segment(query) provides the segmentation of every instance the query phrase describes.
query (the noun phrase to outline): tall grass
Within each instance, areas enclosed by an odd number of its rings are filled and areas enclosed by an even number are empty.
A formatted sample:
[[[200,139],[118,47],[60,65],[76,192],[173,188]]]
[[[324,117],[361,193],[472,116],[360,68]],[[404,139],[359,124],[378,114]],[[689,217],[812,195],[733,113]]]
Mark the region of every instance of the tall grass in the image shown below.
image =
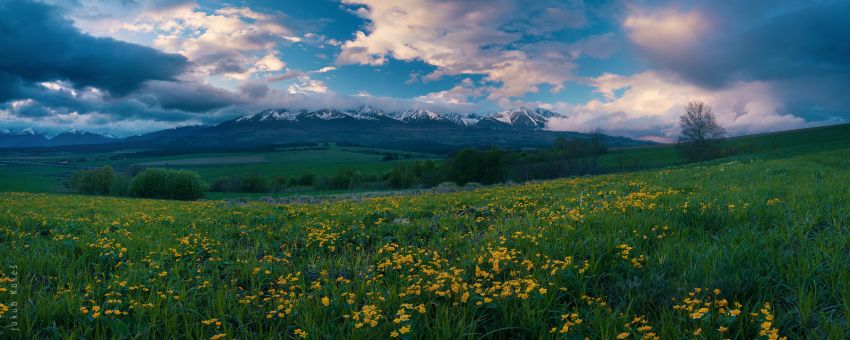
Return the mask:
[[[0,326],[8,325],[13,313],[20,323],[19,332],[0,327],[0,337],[55,338],[211,338],[309,337],[314,338],[491,338],[582,337],[749,338],[777,336],[846,339],[850,334],[850,148],[783,159],[722,162],[627,174],[568,179],[445,194],[429,194],[304,205],[235,204],[221,201],[185,202],[32,194],[3,194],[0,205],[0,304],[18,303],[18,310],[1,312]],[[11,295],[12,283],[20,287]],[[13,278],[11,266],[19,266]]]

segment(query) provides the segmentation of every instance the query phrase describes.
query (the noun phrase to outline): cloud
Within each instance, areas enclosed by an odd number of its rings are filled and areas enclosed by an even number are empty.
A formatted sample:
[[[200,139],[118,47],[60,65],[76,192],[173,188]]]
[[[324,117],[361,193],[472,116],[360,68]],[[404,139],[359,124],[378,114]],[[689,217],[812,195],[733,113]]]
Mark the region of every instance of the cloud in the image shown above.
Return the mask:
[[[0,126],[113,129],[127,133],[185,123],[214,123],[234,116],[280,106],[291,109],[348,108],[369,104],[391,110],[426,108],[442,112],[479,112],[499,106],[540,105],[568,114],[569,118],[552,120],[552,129],[586,131],[600,126],[611,133],[656,140],[674,139],[682,104],[695,98],[711,103],[729,132],[739,134],[800,127],[847,118],[850,107],[850,20],[850,7],[844,2],[803,2],[788,0],[740,3],[732,6],[710,2],[691,4],[643,2],[639,6],[617,2],[590,6],[578,1],[446,0],[345,0],[339,8],[362,18],[362,26],[353,31],[319,29],[324,23],[343,18],[317,19],[314,25],[266,7],[249,6],[248,2],[197,2],[193,0],[52,0],[26,1],[0,0],[0,21],[0,76]],[[455,82],[441,89],[407,99],[374,96],[362,91],[350,96],[334,92],[323,80],[348,76],[348,64],[370,65],[411,76],[405,83],[414,89],[439,79]],[[597,94],[572,101],[535,102],[529,98],[559,98],[551,94],[528,95],[545,90],[560,94],[570,82],[591,86]],[[334,65],[305,63],[304,59],[290,59],[290,50],[296,58],[308,53],[323,59],[338,50]],[[624,74],[608,73],[586,79],[579,65],[601,72],[609,66]],[[615,58],[602,63],[582,58]],[[333,83],[360,80],[336,78]],[[406,61],[383,68],[392,60]]]
[[[0,12],[15,14],[0,16],[0,48],[8,52],[0,55],[0,124],[7,126],[24,126],[39,128],[54,132],[72,127],[89,127],[93,128],[118,127],[132,131],[194,119],[195,115],[190,112],[228,105],[234,97],[221,90],[190,81],[178,80],[189,67],[189,62],[180,55],[163,53],[155,49],[108,38],[93,37],[81,32],[60,15],[60,11],[48,5],[26,1],[0,1]],[[136,122],[134,128],[128,122]]]
[[[314,71],[311,71],[311,73],[325,73],[333,71],[337,69],[336,67],[332,66],[328,66],[324,67]]]
[[[292,94],[311,93],[324,93],[328,92],[327,86],[322,82],[318,80],[312,79],[307,76],[298,76],[297,81],[289,85],[287,89],[288,93]]]
[[[573,79],[576,54],[569,54],[557,48],[547,48],[546,41],[536,44],[531,43],[540,36],[570,28],[584,27],[587,23],[582,6],[553,1],[533,2],[505,0],[493,1],[404,1],[344,0],[348,5],[363,6],[352,10],[369,22],[364,31],[357,31],[353,39],[345,42],[337,59],[338,64],[384,65],[389,58],[408,61],[418,60],[436,67],[435,71],[423,77],[426,82],[448,75],[465,75],[480,74],[485,76],[484,80],[496,85],[488,87],[490,100],[498,101],[538,91],[540,85],[546,84],[558,92],[565,81]],[[606,53],[593,53],[600,56]]]
[[[655,10],[636,9],[634,13],[630,14],[623,23],[632,42],[649,52],[659,55],[663,55],[676,58],[688,53],[688,49],[696,47],[709,31],[710,26],[706,19],[696,10],[681,12],[673,9]]]
[[[712,106],[719,122],[732,135],[739,135],[790,129],[814,124],[790,112],[781,100],[776,91],[768,82],[737,82],[724,89],[705,89],[690,83],[673,73],[667,72],[646,71],[630,76],[607,74],[591,79],[590,84],[605,98],[576,105],[561,102],[549,107],[568,114],[567,118],[550,120],[549,128],[554,130],[587,131],[600,127],[607,133],[657,141],[673,141],[679,132],[678,123],[684,105],[691,100],[703,101]]]
[[[145,84],[144,88],[139,91],[136,96],[140,100],[145,102],[150,106],[157,106],[163,109],[173,109],[192,112],[205,112],[223,107],[241,103],[242,99],[236,94],[229,91],[205,84],[194,82],[178,82],[150,81]]]
[[[107,97],[95,98],[89,95],[80,95],[74,96],[67,92],[51,90],[39,93],[32,93],[41,96],[36,99],[15,100],[0,104],[0,126],[20,128],[32,128],[54,134],[72,128],[80,128],[123,135],[148,131],[159,128],[172,126],[178,123],[193,121],[197,122],[204,121],[204,116],[178,110],[158,108],[136,99],[131,96],[120,98]]]
[[[673,72],[688,82],[707,89],[718,90],[732,87],[741,82],[769,82],[771,87],[781,95],[784,103],[804,110],[800,115],[810,115],[814,109],[830,111],[832,115],[847,117],[850,100],[846,95],[846,89],[850,88],[850,8],[846,2],[816,2],[804,3],[788,1],[749,2],[734,6],[711,2],[699,4],[687,9],[677,8],[675,4],[663,9],[633,7],[623,22],[623,26],[636,51],[656,69]]]
[[[2,0],[0,4],[0,12],[14,14],[0,16],[0,50],[6,51],[0,55],[0,100],[6,100],[20,97],[21,91],[17,88],[28,83],[58,80],[67,81],[75,87],[95,87],[119,96],[124,95],[138,88],[147,80],[173,80],[187,68],[188,63],[183,56],[163,53],[154,49],[107,38],[96,38],[82,33],[54,9],[46,5],[27,1],[12,1]]]
[[[285,69],[286,63],[281,58],[278,48],[302,41],[320,44],[322,36],[308,33],[302,36],[289,24],[301,26],[306,25],[278,11],[263,11],[250,8],[225,5],[216,9],[201,6],[194,1],[146,1],[116,2],[92,0],[78,0],[82,5],[63,4],[65,8],[75,20],[76,24],[95,34],[116,37],[124,40],[141,42],[164,51],[183,55],[192,62],[193,73],[199,75],[216,75],[242,80]],[[100,13],[94,16],[91,12]]]
[[[464,78],[461,83],[448,90],[429,93],[415,98],[417,100],[429,103],[438,103],[464,105],[470,105],[483,95],[484,89],[480,88],[474,86],[474,82],[469,78]]]

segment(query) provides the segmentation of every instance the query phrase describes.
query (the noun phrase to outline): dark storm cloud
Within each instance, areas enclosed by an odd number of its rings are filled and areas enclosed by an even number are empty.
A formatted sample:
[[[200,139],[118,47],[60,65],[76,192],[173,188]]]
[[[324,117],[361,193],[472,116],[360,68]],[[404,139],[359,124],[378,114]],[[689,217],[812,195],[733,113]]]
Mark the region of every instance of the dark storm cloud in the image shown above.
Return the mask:
[[[10,114],[16,117],[26,119],[49,119],[50,115],[74,112],[81,116],[97,113],[103,115],[103,119],[108,119],[114,121],[141,119],[164,121],[179,121],[192,118],[197,114],[167,107],[163,107],[149,94],[140,94],[140,90],[124,97],[100,97],[90,92],[85,94],[80,93],[91,89],[80,90],[74,94],[67,90],[49,90],[37,85],[35,86],[26,86],[19,88],[24,97],[28,98],[23,105],[14,105],[10,102],[0,106],[0,110],[8,110]]]
[[[146,102],[152,106],[158,106],[164,109],[174,109],[195,112],[204,112],[235,104],[242,102],[241,98],[232,92],[204,84],[185,82],[155,81],[148,81],[138,93],[138,98]]]
[[[850,110],[850,98],[846,94],[850,89],[850,2],[753,1],[737,3],[715,2],[699,5],[692,10],[708,20],[710,28],[699,37],[695,45],[677,49],[669,49],[662,44],[636,45],[636,50],[656,67],[675,72],[690,82],[707,89],[720,89],[729,87],[738,81],[769,81],[782,98],[787,108],[809,119],[827,119],[839,116],[847,117]]]
[[[151,48],[107,38],[98,38],[83,34],[53,8],[43,4],[17,0],[0,0],[0,50],[4,51],[0,56],[0,100],[8,100],[21,95],[14,88],[16,83],[24,82],[28,83],[55,80],[66,80],[78,87],[92,86],[105,90],[114,95],[124,95],[138,88],[144,82],[150,80],[170,80],[187,69],[188,61],[182,56],[163,53]]]
[[[266,82],[260,81],[247,81],[239,85],[238,89],[240,93],[244,96],[248,98],[261,98],[265,96],[269,93],[270,89]]]
[[[689,48],[674,50],[658,48],[654,45],[638,49],[656,66],[674,71],[696,84],[710,88],[721,88],[736,80],[778,80],[805,77],[837,76],[850,79],[850,2],[793,5],[787,3],[782,6],[772,4],[743,3],[740,8],[718,3],[694,9],[710,21],[711,29],[699,38],[699,43]]]
[[[123,122],[148,122],[152,125],[204,120],[206,112],[242,102],[238,94],[197,82],[175,79],[190,67],[188,60],[183,56],[163,53],[155,49],[108,38],[97,38],[81,32],[62,16],[62,11],[47,5],[28,1],[0,0],[0,50],[4,51],[0,56],[0,109],[15,121],[50,130],[61,130],[70,126],[86,128],[109,126]],[[167,7],[177,1],[162,1],[161,5]]]

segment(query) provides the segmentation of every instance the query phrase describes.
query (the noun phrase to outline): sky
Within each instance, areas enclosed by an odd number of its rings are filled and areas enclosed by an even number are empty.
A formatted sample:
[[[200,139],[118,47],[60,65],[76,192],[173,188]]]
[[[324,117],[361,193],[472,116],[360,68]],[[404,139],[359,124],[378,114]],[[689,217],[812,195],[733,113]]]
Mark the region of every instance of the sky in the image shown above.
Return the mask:
[[[662,1],[392,0],[231,1],[203,0],[0,0],[0,129],[33,128],[51,135],[73,128],[124,136],[189,124],[210,124],[270,108],[303,109],[337,108],[345,109],[367,104],[389,111],[424,108],[436,111],[481,114],[524,106],[548,108],[567,116],[549,121],[549,129],[584,132],[599,128],[609,134],[656,141],[673,141],[679,132],[678,119],[687,101],[700,100],[712,106],[719,122],[731,136],[846,122],[850,117],[850,1],[788,1],[696,2]]]

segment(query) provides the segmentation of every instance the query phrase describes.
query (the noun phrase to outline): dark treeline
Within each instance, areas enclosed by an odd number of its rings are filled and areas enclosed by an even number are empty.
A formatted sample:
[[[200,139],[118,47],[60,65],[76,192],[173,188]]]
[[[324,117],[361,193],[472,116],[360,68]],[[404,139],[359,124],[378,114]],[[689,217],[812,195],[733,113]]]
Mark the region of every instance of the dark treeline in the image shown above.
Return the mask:
[[[196,199],[202,197],[203,191],[247,193],[277,193],[307,191],[348,190],[374,190],[428,188],[440,185],[457,185],[461,186],[515,182],[599,173],[597,158],[608,151],[597,133],[586,139],[558,139],[551,148],[528,151],[466,148],[455,153],[442,161],[432,160],[419,160],[399,162],[390,170],[382,174],[366,173],[348,168],[341,168],[331,175],[322,175],[307,173],[295,176],[270,177],[260,172],[218,178],[210,183],[203,183],[195,172],[184,170],[150,169],[131,167],[121,174],[109,167],[77,171],[67,186],[83,194],[179,199]],[[396,160],[407,156],[383,152],[387,161]]]
[[[305,173],[299,176],[287,177],[283,176],[277,177],[268,177],[258,172],[241,176],[221,177],[212,182],[209,187],[209,191],[216,192],[227,192],[260,193],[293,191],[314,190],[346,190],[362,188],[372,188],[381,189],[386,176],[375,174],[367,174],[347,168],[340,168],[334,175],[326,176],[321,176],[311,173]]]
[[[219,192],[240,192],[257,193],[314,190],[318,191],[329,190],[430,188],[448,182],[463,186],[471,183],[484,184],[492,184],[512,181],[517,182],[539,179],[548,179],[568,176],[592,174],[600,172],[597,160],[599,156],[607,152],[599,134],[593,134],[589,139],[558,139],[551,148],[531,151],[514,151],[498,149],[475,149],[469,148],[458,151],[443,161],[423,160],[400,162],[389,171],[383,174],[365,174],[355,170],[344,168],[340,169],[333,175],[322,176],[310,173],[289,177],[267,177],[258,172],[249,175],[225,177],[215,180],[209,187],[210,191]]]

